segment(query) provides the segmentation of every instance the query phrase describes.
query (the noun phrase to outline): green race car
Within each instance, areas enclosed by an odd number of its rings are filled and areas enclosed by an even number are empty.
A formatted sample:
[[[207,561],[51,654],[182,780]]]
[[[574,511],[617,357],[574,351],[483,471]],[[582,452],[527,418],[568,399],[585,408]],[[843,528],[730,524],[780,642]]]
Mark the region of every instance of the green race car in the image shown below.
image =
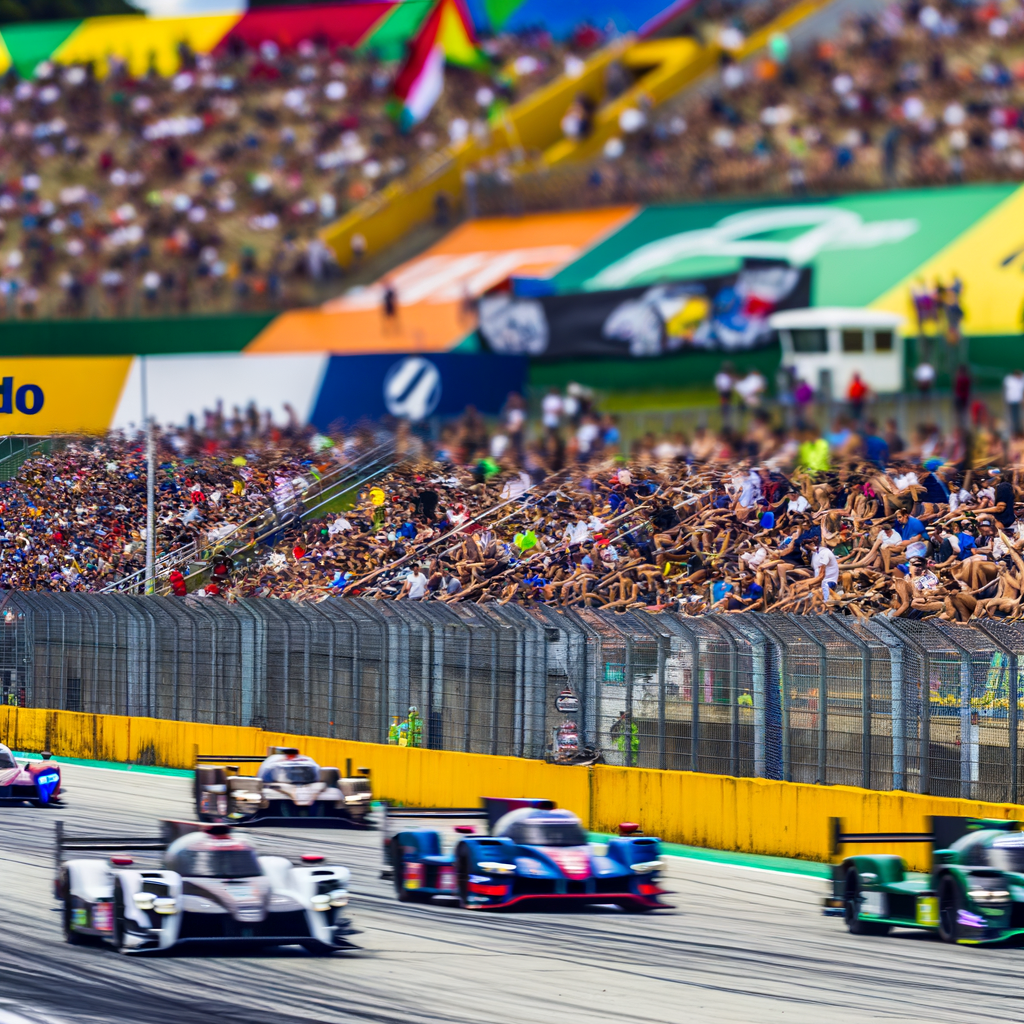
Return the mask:
[[[1024,832],[1020,821],[935,816],[929,833],[843,833],[839,819],[830,819],[833,853],[843,845],[914,843],[928,843],[932,849],[932,870],[928,873],[909,872],[902,857],[885,854],[866,854],[850,856],[833,865],[832,894],[824,900],[824,914],[843,917],[851,934],[886,935],[893,927],[935,931],[947,943],[990,944],[1024,935]]]

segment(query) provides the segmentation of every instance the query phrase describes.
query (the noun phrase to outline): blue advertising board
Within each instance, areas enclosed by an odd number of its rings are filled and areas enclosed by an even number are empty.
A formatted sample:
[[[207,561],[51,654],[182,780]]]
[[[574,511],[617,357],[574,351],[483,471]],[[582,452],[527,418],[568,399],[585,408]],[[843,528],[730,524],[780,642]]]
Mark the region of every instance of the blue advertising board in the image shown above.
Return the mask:
[[[321,431],[342,424],[352,425],[363,419],[377,420],[388,416],[419,422],[434,416],[445,417],[460,415],[470,404],[483,414],[492,415],[500,411],[511,392],[523,392],[527,382],[528,362],[526,357],[483,354],[430,353],[422,355],[331,356],[309,420]]]

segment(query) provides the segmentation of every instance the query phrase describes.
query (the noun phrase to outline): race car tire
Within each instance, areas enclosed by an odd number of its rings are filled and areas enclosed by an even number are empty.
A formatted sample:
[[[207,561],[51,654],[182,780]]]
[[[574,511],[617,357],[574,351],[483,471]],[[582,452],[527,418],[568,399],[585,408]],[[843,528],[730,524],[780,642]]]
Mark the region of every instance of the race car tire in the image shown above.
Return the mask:
[[[948,943],[957,943],[960,931],[958,923],[959,912],[963,907],[963,898],[959,886],[953,877],[946,875],[942,880],[939,887],[939,936],[942,941]]]
[[[125,906],[124,895],[120,883],[115,881],[114,891],[113,924],[112,942],[117,952],[124,952],[125,946]]]
[[[856,935],[866,935],[883,936],[888,934],[891,926],[880,922],[862,920],[859,915],[860,905],[860,881],[857,869],[851,868],[846,875],[844,894],[844,917],[849,933]]]
[[[456,873],[459,905],[464,909],[470,909],[474,906],[469,902],[469,883],[470,867],[469,858],[464,850],[460,850],[457,855],[456,866]]]
[[[70,881],[67,871],[62,871],[59,886],[62,902],[62,925],[66,943],[74,945],[84,945],[89,943],[91,937],[83,935],[72,928],[72,898],[70,888]]]

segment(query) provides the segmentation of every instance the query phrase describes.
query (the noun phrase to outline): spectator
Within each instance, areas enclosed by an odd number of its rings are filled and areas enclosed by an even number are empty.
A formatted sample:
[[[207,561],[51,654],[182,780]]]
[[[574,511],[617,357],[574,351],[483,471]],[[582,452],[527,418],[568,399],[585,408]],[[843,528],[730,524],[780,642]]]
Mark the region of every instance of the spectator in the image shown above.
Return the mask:
[[[1021,405],[1024,400],[1024,370],[1016,369],[1008,375],[1003,380],[1003,395],[1009,417],[1011,434],[1017,437],[1022,431]]]

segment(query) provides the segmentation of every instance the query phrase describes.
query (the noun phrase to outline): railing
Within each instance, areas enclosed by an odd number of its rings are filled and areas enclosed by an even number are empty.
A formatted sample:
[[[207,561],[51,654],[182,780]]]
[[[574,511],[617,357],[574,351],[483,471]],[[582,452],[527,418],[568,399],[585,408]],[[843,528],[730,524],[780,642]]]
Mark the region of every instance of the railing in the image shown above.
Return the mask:
[[[393,467],[396,462],[396,447],[390,438],[358,456],[353,462],[340,465],[322,476],[306,479],[304,488],[281,503],[271,503],[203,546],[193,541],[158,556],[154,562],[159,591],[169,589],[161,577],[175,569],[188,569],[190,562],[217,551],[236,557],[244,551],[251,550],[291,523],[314,514],[347,491],[356,490]],[[145,585],[146,568],[132,572],[104,588],[101,593],[141,593]],[[186,581],[198,579],[206,570],[204,566],[183,573]],[[318,500],[307,508],[303,501],[311,497]]]
[[[1020,794],[1020,660],[1024,650],[1024,626],[1004,620],[962,626],[938,621],[745,614],[695,617],[637,612],[564,611],[540,605],[453,604],[332,598],[318,603],[207,600],[9,592],[0,608],[0,700],[31,706],[237,725],[385,743],[414,706],[422,724],[422,744],[434,748],[530,757],[552,756],[573,737],[610,763],[1015,802]]]

